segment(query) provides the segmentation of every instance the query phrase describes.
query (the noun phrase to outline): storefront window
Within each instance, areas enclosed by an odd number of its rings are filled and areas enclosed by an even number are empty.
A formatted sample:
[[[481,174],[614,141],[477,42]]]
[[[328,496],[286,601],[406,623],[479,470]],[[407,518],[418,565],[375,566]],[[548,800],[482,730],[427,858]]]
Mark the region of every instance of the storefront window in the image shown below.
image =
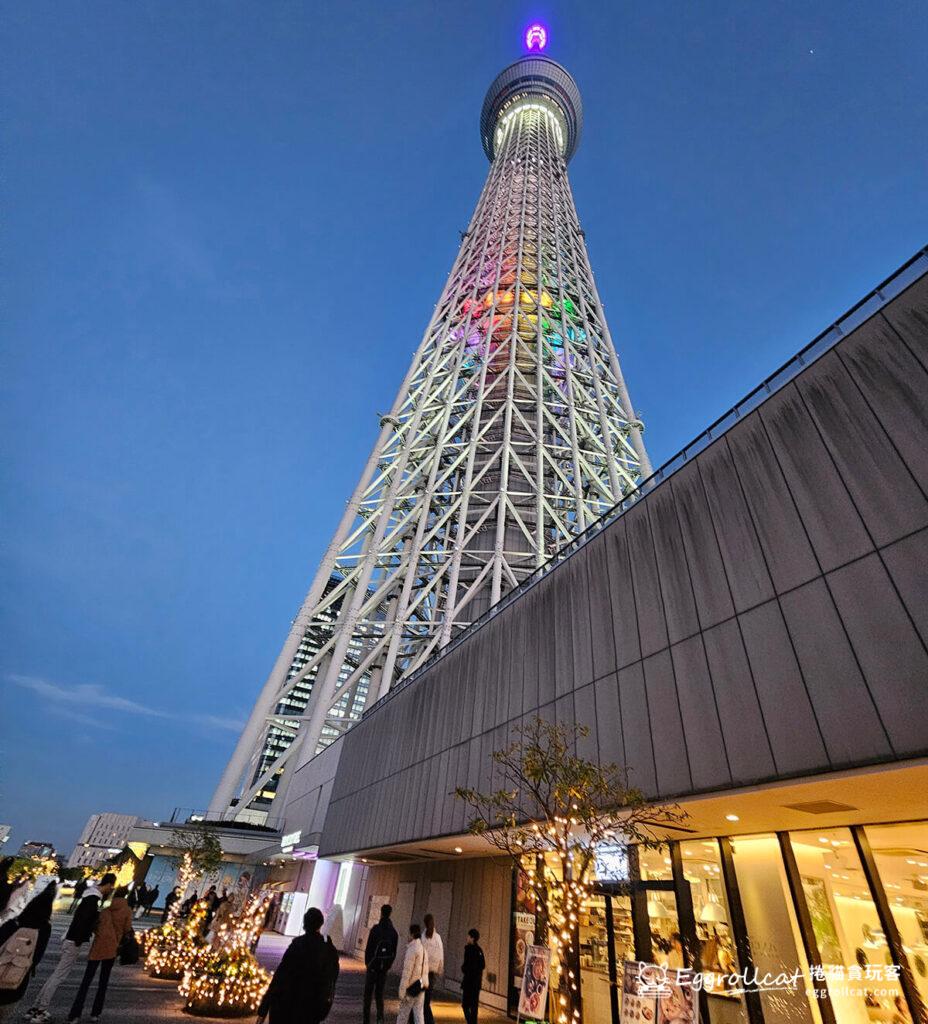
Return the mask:
[[[802,948],[801,938],[791,899],[778,840],[773,834],[735,838],[732,842],[733,859],[753,962],[759,976],[793,975],[798,971],[802,981],[799,985],[777,988],[761,986],[760,997],[765,1024],[821,1024],[821,1018]]]
[[[912,976],[924,1007],[928,1005],[928,822],[882,826],[868,826],[865,830]]]
[[[719,848],[716,839],[681,843],[684,878],[689,882],[693,903],[701,967],[704,977],[704,987],[709,995],[709,1011],[712,1024],[746,1021],[747,1017],[738,977],[739,967],[732,930],[728,904],[722,872]]]
[[[894,1021],[901,1010],[907,1012],[900,985],[893,969],[893,960],[850,831],[842,828],[790,834],[790,838],[826,981],[837,1024],[869,1024],[873,1021]]]
[[[682,941],[675,897],[672,891],[651,890],[648,894],[647,908],[652,947],[652,958],[655,963],[676,968],[685,967]],[[662,846],[652,849],[638,848],[641,881],[671,881],[673,876],[670,856],[667,847]]]

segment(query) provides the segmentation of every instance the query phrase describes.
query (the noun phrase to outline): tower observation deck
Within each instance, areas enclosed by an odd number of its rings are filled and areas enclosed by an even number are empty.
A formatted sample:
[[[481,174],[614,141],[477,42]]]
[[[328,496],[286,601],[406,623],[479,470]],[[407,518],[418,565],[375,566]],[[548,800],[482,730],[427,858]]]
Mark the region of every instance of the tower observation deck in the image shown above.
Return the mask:
[[[380,432],[355,490],[213,798],[211,812],[243,817],[261,816],[281,795],[294,768],[348,729],[370,703],[419,666],[650,473],[648,458],[597,292],[567,175],[567,165],[579,146],[583,120],[580,91],[563,66],[534,51],[503,70],[489,87],[480,116],[480,138],[490,162],[489,174],[438,302],[389,413],[380,417]]]

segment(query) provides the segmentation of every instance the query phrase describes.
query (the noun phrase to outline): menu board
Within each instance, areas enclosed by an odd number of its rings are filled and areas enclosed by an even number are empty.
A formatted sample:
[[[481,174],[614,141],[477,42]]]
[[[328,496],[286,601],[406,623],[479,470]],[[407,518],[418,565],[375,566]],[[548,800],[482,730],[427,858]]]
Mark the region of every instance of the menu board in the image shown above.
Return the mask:
[[[515,941],[514,946],[514,961],[513,965],[514,983],[517,987],[521,988],[524,974],[527,952],[534,943],[535,935],[535,918],[534,914],[516,911],[513,916]]]
[[[526,968],[523,977],[518,1006],[518,1016],[538,1020],[544,1020],[551,965],[551,950],[545,946],[528,946],[526,954]]]
[[[676,969],[627,960],[624,964],[621,1013],[621,1024],[697,1024],[697,1015],[693,984],[694,971],[687,969]]]

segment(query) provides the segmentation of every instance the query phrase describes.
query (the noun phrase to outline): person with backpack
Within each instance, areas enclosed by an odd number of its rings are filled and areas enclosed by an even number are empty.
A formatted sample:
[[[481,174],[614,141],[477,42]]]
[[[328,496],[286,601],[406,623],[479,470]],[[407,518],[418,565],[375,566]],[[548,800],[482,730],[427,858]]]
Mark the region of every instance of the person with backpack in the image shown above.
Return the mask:
[[[18,917],[0,926],[0,1022],[11,1012],[10,1008],[23,998],[30,980],[43,956],[51,933],[51,914],[57,887],[54,882],[47,885],[43,891],[28,903]]]
[[[392,914],[392,906],[386,904],[381,907],[379,922],[371,928],[367,941],[365,952],[366,974],[363,1001],[363,1024],[370,1024],[370,1014],[372,997],[376,1002],[377,1024],[384,1024],[384,988],[388,972],[395,959],[398,945],[398,934],[390,919]]]
[[[305,934],[294,939],[284,954],[262,999],[257,1012],[257,1021],[262,1023],[269,1014],[270,1024],[318,1024],[328,1016],[334,1001],[335,986],[339,971],[339,955],[330,939],[324,939],[320,933],[324,920],[322,912],[315,907],[308,909],[303,919]]]
[[[473,928],[468,931],[468,939],[464,952],[464,961],[461,969],[462,973],[462,1006],[466,1024],[477,1024],[478,1019],[479,997],[482,986],[482,979],[485,968],[485,958],[479,943],[480,936],[478,930]]]
[[[396,1024],[407,1024],[411,1012],[415,1024],[423,1024],[425,997],[429,982],[429,964],[427,952],[422,940],[420,926],[414,923],[409,926],[409,941],[405,951],[398,993],[400,1000]]]
[[[107,871],[97,885],[90,883],[84,893],[62,942],[60,958],[54,970],[39,993],[35,1005],[28,1011],[27,1019],[36,1024],[47,1024],[51,1019],[49,1007],[57,989],[70,973],[80,953],[80,948],[90,940],[96,928],[101,903],[111,894],[115,886],[116,875]]]
[[[68,1022],[80,1021],[84,1004],[94,977],[99,967],[100,977],[91,1012],[91,1021],[99,1020],[103,1009],[111,971],[123,940],[132,932],[133,913],[126,898],[128,890],[124,887],[116,890],[111,903],[100,914],[84,973],[70,1010]]]

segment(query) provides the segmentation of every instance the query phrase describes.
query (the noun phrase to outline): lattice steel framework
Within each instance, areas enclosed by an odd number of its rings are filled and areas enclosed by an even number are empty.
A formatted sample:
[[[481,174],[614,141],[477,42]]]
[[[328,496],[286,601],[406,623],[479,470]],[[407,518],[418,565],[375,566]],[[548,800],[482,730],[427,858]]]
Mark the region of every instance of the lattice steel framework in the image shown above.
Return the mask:
[[[541,564],[559,546],[605,512],[651,471],[593,278],[567,175],[582,123],[579,90],[564,68],[547,58],[532,56],[502,71],[486,96],[481,121],[484,146],[493,163],[443,292],[390,413],[381,417],[378,441],[214,797],[211,810],[246,815],[266,808],[285,786],[301,745],[305,756],[329,743],[359,717],[368,697],[378,698]]]

